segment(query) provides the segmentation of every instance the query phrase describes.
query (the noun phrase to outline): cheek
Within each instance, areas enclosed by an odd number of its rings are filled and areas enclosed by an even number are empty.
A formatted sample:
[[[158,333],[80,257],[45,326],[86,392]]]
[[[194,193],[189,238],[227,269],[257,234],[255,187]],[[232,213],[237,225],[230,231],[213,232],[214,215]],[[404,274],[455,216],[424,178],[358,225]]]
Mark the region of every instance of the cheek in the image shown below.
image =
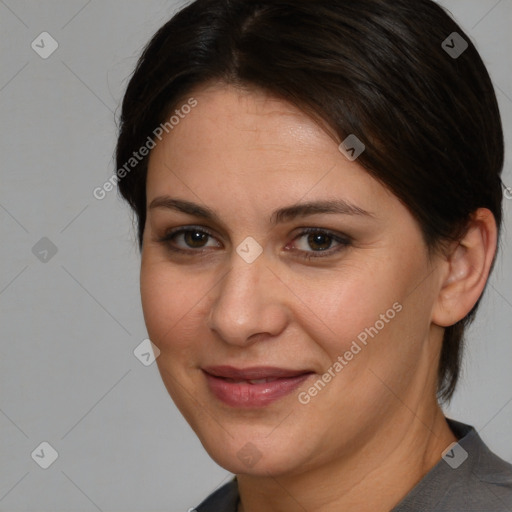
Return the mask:
[[[401,292],[396,283],[392,285],[382,277],[390,275],[390,268],[385,272],[377,267],[372,270],[362,265],[348,265],[344,271],[326,273],[325,276],[316,276],[314,280],[305,278],[294,287],[294,293],[306,307],[307,314],[295,316],[300,321],[302,330],[309,333],[309,337],[318,342],[333,361],[350,348],[353,341],[358,339],[363,342],[369,337],[368,331],[374,333],[375,323],[379,332],[387,329],[389,324],[394,321],[397,311],[392,306],[401,299]]]
[[[391,263],[383,258],[375,259],[371,265],[351,265],[347,272],[338,272],[317,280],[313,286],[305,280],[293,290],[305,303],[309,312],[301,317],[301,328],[319,347],[323,353],[322,361],[325,371],[342,357],[343,371],[344,377],[336,379],[340,384],[347,379],[360,382],[371,378],[370,368],[390,381],[398,378],[401,371],[419,358],[422,344],[429,331],[429,293],[426,282],[411,293],[423,270],[422,263],[418,257],[416,265],[400,264],[398,255],[396,261]]]
[[[184,271],[178,267],[174,267],[165,262],[152,261],[151,257],[143,258],[140,277],[141,298],[144,317],[149,336],[162,352],[181,349],[189,345],[193,335],[191,329],[197,330],[199,326],[197,316],[207,301],[207,293],[210,288],[208,279],[204,276],[192,274]]]

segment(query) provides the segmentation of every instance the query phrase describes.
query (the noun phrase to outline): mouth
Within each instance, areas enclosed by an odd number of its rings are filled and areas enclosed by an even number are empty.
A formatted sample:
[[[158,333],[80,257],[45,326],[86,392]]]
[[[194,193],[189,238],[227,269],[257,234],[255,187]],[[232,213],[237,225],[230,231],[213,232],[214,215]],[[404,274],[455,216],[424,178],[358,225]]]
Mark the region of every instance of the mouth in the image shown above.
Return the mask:
[[[216,366],[202,368],[209,388],[215,397],[227,405],[233,407],[252,408],[263,407],[291,393],[314,373],[310,370],[294,370],[272,367],[235,368],[230,366]]]

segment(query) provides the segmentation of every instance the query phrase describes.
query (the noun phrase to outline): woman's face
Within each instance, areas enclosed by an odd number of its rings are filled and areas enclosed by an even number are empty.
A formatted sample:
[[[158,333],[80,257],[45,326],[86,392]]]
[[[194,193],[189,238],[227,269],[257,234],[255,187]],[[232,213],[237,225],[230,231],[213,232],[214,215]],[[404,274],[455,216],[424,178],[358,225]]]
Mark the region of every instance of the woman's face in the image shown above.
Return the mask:
[[[150,338],[161,351],[157,363],[167,390],[214,460],[233,473],[290,474],[356,454],[362,447],[379,446],[384,455],[386,440],[435,403],[436,362],[442,331],[430,321],[439,290],[440,273],[434,259],[429,258],[419,227],[403,203],[339,150],[337,143],[311,119],[291,105],[256,91],[249,92],[218,84],[195,91],[196,106],[180,110],[180,119],[151,152],[147,180],[147,215],[142,252],[141,289],[144,316]]]

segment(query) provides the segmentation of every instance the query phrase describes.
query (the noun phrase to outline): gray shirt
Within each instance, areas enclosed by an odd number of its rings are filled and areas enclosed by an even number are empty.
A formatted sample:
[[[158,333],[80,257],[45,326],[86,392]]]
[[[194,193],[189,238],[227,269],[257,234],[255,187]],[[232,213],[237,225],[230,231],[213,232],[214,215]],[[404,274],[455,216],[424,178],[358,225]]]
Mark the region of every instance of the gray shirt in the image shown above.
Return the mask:
[[[506,462],[490,451],[473,427],[448,419],[447,420],[458,441],[406,496],[390,512],[512,512],[512,465]],[[236,477],[206,498],[195,510],[199,512],[236,512],[239,499]]]

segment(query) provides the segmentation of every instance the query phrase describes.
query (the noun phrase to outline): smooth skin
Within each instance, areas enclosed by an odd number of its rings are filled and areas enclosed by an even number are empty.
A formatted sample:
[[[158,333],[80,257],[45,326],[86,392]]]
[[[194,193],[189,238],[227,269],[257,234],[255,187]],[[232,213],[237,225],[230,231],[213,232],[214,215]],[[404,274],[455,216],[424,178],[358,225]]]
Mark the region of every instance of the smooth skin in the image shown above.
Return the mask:
[[[433,255],[427,251],[419,226],[407,208],[356,162],[349,161],[338,149],[339,141],[293,105],[254,89],[240,89],[219,82],[192,91],[198,105],[155,146],[150,155],[146,190],[148,208],[143,243],[141,274],[142,305],[149,336],[161,352],[157,363],[166,388],[214,461],[237,475],[241,497],[240,512],[303,510],[377,512],[391,510],[438,461],[446,448],[455,441],[436,399],[437,366],[444,329],[466,316],[483,291],[496,248],[496,227],[493,215],[486,208],[476,211],[464,239]],[[201,367],[215,365],[270,366],[316,372],[295,392],[258,410],[231,408],[211,394]],[[361,333],[397,302],[403,308],[306,406],[298,401],[298,393],[309,389]],[[344,200],[360,212],[318,213],[297,217],[283,216],[274,224],[273,211],[310,201]],[[250,235],[264,250],[252,263],[247,263],[235,250]],[[215,213],[213,218],[169,208],[169,199],[185,200]],[[237,454],[249,442],[261,458],[250,468]],[[172,235],[171,230],[186,227],[192,232]],[[316,228],[321,233],[301,234],[305,228]]]

